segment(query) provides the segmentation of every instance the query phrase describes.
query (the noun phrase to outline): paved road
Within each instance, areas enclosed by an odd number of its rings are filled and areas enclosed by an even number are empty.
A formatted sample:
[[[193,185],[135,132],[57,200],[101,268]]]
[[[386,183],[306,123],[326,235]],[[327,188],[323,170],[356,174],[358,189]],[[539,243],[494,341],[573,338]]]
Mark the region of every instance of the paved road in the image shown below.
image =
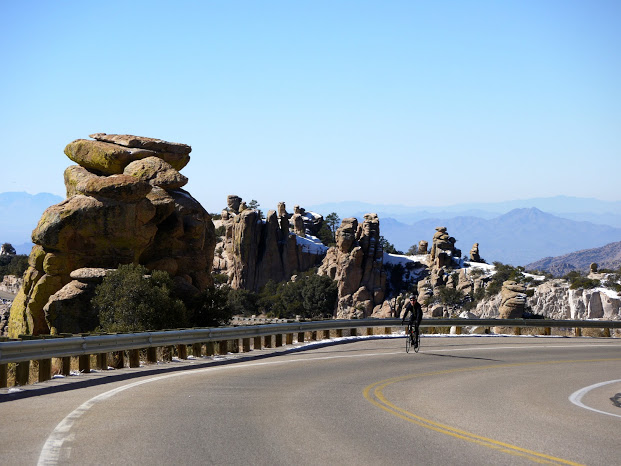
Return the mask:
[[[615,406],[615,395],[621,394],[621,343],[620,339],[493,337],[426,337],[420,354],[405,354],[401,338],[366,340],[228,364],[194,361],[192,371],[183,365],[115,372],[113,376],[74,377],[72,381],[53,381],[18,394],[0,394],[0,464],[35,464],[40,460],[49,464],[288,464],[521,464],[540,462],[558,464],[619,464],[620,452],[621,407]]]

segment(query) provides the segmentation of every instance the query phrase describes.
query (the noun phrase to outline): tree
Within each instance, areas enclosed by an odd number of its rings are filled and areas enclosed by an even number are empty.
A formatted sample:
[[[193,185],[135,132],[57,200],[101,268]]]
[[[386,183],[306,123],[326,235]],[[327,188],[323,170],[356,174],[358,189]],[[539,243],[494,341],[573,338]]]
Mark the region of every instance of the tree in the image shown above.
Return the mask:
[[[16,253],[16,251],[12,244],[8,243],[3,243],[1,247],[1,250],[5,253],[3,254],[11,255],[15,255]]]
[[[418,245],[416,244],[412,244],[408,250],[407,249],[406,255],[417,255],[418,253]]]
[[[326,223],[324,222],[321,227],[317,235],[317,236],[325,246],[329,246],[328,247],[336,245],[335,237],[334,234]]]
[[[324,220],[327,225],[332,233],[333,236],[335,236],[336,231],[338,228],[341,220],[338,215],[337,213],[333,212],[326,216],[325,220]]]
[[[99,316],[101,330],[105,332],[131,332],[186,327],[188,323],[187,312],[184,303],[173,295],[173,281],[167,272],[155,270],[148,276],[149,272],[143,265],[129,264],[120,265],[118,269],[106,276],[101,284],[97,286],[91,305]]]
[[[227,325],[233,315],[233,311],[228,301],[230,289],[228,286],[216,287],[212,286],[199,294],[186,300],[186,305],[189,312],[191,325],[198,327],[207,327]]]
[[[380,235],[379,241],[383,248],[384,252],[391,254],[403,254],[403,252],[396,249],[394,245],[387,240],[382,236]]]
[[[257,210],[260,218],[263,218],[263,212],[259,209],[260,205],[257,200],[252,199],[247,205],[248,209]]]

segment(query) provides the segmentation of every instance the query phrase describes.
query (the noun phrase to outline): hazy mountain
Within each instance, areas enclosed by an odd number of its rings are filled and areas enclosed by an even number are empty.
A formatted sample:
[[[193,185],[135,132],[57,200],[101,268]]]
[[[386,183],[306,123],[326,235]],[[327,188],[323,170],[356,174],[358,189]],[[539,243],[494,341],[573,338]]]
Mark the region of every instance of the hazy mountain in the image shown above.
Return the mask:
[[[546,198],[535,198],[500,202],[482,203],[464,203],[441,207],[433,206],[415,206],[371,204],[352,201],[320,204],[312,206],[305,206],[308,210],[312,210],[325,215],[331,212],[336,212],[341,218],[350,217],[362,218],[365,213],[373,212],[378,214],[380,219],[390,217],[402,223],[410,224],[428,218],[446,219],[465,216],[491,219],[515,209],[528,208],[534,207],[540,210],[560,217],[578,221],[586,221],[597,224],[608,225],[621,228],[621,201],[603,201],[596,199],[565,196],[558,196]]]
[[[616,270],[621,266],[621,242],[613,242],[602,247],[582,250],[556,257],[547,257],[527,265],[527,269],[546,271],[558,276],[562,276],[573,270],[579,270],[585,272],[589,271],[591,263],[597,263],[600,268],[604,268]]]
[[[621,236],[621,229],[587,222],[577,222],[552,215],[535,208],[528,209],[516,209],[492,219],[486,219],[475,217],[457,217],[446,219],[429,219],[418,221],[411,225],[405,224],[389,218],[380,218],[380,233],[399,249],[405,251],[412,245],[423,239],[430,243],[436,226],[446,226],[449,234],[457,239],[456,246],[462,250],[462,254],[468,254],[473,244],[478,241],[481,256],[489,262],[498,261],[514,265],[525,265],[543,257],[560,255],[579,250],[601,246],[619,240]]]
[[[32,231],[36,226],[41,216],[45,209],[54,204],[61,202],[64,198],[48,193],[41,193],[34,195],[29,194],[25,192],[6,192],[0,194],[0,243],[9,242],[15,247],[18,253],[30,253],[30,246],[27,246],[28,252],[21,252],[25,244],[31,245],[30,240]]]

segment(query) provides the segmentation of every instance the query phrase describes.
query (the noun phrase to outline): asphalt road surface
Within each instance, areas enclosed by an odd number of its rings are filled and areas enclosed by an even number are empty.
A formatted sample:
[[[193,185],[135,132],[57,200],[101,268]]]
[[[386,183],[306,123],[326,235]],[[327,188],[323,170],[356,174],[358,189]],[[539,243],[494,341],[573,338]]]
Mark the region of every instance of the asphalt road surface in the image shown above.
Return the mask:
[[[239,464],[268,465],[301,464],[380,465],[384,464],[459,465],[489,464],[506,465],[541,463],[611,465],[621,463],[621,339],[526,337],[423,337],[421,352],[405,354],[403,338],[375,338],[293,352],[262,350],[233,361],[205,359],[48,381],[17,393],[0,392],[0,464]]]

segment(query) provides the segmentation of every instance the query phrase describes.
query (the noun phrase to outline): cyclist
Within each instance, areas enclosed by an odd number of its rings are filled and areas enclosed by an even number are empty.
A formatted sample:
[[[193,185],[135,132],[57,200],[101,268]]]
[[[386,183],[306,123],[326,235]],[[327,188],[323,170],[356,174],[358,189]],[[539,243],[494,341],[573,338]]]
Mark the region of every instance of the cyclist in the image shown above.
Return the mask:
[[[402,324],[404,324],[406,318],[410,313],[409,327],[413,327],[415,331],[415,335],[419,336],[419,326],[422,319],[423,314],[421,305],[417,302],[415,294],[411,294],[408,301],[405,306],[405,311],[402,320]],[[409,337],[412,338],[412,336]]]

